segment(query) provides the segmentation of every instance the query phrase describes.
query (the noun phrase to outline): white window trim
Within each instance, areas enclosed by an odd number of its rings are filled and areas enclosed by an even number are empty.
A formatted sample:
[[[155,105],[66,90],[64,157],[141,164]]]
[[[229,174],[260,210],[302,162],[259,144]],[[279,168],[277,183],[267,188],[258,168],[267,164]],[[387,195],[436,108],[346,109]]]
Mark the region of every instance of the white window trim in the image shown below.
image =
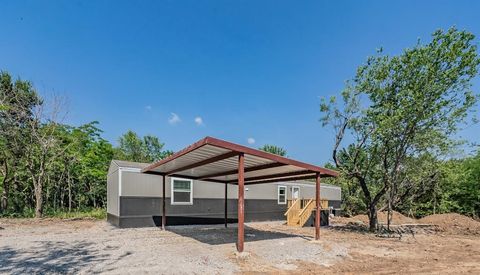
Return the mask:
[[[277,191],[277,203],[283,205],[287,204],[287,186],[278,186]],[[284,195],[285,201],[283,202],[280,201],[280,190],[282,187],[285,191]]]
[[[173,177],[171,179],[170,177],[171,189],[171,205],[193,205],[193,181],[194,180],[181,178]],[[190,201],[188,202],[175,202],[174,199],[174,188],[173,184],[175,180],[188,181],[190,182]]]
[[[292,201],[294,198],[293,194],[294,194],[293,190],[296,189],[298,189],[298,197],[300,200],[301,196],[301,190],[300,186],[292,186],[291,189],[291,197]]]

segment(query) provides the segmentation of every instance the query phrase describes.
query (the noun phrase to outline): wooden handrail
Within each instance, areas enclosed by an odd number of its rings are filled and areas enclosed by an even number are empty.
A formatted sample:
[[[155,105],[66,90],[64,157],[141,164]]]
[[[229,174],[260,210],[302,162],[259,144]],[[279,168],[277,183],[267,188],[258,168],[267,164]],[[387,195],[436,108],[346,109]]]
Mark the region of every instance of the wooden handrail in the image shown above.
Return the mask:
[[[288,200],[289,207],[285,215],[287,218],[287,225],[296,226],[303,226],[307,222],[311,215],[313,210],[315,209],[316,203],[315,205],[316,200],[314,198],[308,199],[302,199],[298,198],[294,200]],[[328,200],[320,200],[320,209],[328,208]]]
[[[314,207],[313,202],[316,201],[312,199],[310,200],[309,200],[302,210],[299,215],[299,219],[298,226],[303,226],[310,216],[314,208],[313,205]]]
[[[314,200],[312,199],[310,199],[299,214],[299,216],[302,216],[307,209]]]
[[[300,199],[296,199],[285,213],[284,215],[287,216],[292,209],[293,211],[294,206],[300,201]]]

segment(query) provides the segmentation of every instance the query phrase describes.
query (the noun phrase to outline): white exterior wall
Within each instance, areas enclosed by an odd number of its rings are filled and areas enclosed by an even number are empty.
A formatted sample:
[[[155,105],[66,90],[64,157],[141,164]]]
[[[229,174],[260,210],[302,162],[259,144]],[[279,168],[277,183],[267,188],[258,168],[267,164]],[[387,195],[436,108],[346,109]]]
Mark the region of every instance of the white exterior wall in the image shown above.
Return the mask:
[[[114,166],[116,167],[110,167],[115,169],[109,169],[109,173],[107,177],[107,213],[108,213],[119,216],[119,172],[118,167]]]
[[[289,192],[289,198],[291,198],[291,186],[299,186],[300,188],[300,198],[308,199],[313,198],[315,198],[315,185],[314,183],[310,184],[300,183],[286,183],[285,185],[289,186],[288,190]],[[321,183],[320,195],[321,199],[333,200],[337,200],[340,201],[341,199],[341,189],[338,187],[331,186],[327,185],[322,185]]]
[[[122,181],[121,183],[122,187],[122,191],[121,196],[127,196],[150,197],[162,197],[162,176],[140,173],[140,169],[136,170],[133,168],[123,168],[121,174],[122,172]]]

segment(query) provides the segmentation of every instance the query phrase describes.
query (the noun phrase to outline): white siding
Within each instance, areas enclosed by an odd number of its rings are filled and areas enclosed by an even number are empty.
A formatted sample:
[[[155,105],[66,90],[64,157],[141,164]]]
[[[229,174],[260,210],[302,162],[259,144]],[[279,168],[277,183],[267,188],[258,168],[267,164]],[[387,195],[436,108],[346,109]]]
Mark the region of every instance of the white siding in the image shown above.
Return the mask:
[[[107,213],[114,214],[112,215],[118,216],[119,214],[119,170],[117,169],[111,169],[110,172],[107,177]]]
[[[162,197],[162,176],[141,173],[139,172],[134,172],[127,170],[122,169],[122,192],[121,196],[127,196],[150,197]]]

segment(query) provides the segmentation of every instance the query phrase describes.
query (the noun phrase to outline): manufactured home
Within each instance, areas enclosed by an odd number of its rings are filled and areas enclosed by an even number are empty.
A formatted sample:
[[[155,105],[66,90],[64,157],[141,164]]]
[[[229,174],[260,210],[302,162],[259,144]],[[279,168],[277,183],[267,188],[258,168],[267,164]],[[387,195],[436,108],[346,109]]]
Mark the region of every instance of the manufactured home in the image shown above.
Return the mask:
[[[229,222],[237,222],[237,213],[238,185],[190,179],[179,176],[165,176],[165,185],[163,185],[163,177],[157,175],[141,172],[151,164],[113,160],[108,171],[107,188],[107,203],[108,221],[119,227],[137,227],[160,226],[162,221],[162,204],[163,186],[165,186],[165,204],[167,220],[166,225],[201,224],[211,224]],[[245,206],[245,221],[261,221],[286,220],[285,213],[289,204],[296,199],[315,199],[315,182],[300,180],[292,181],[284,180],[263,184],[256,184],[246,185],[244,192]],[[340,187],[322,184],[320,188],[321,199],[327,202],[329,208],[322,211],[335,214],[340,211],[341,197],[341,191]]]

